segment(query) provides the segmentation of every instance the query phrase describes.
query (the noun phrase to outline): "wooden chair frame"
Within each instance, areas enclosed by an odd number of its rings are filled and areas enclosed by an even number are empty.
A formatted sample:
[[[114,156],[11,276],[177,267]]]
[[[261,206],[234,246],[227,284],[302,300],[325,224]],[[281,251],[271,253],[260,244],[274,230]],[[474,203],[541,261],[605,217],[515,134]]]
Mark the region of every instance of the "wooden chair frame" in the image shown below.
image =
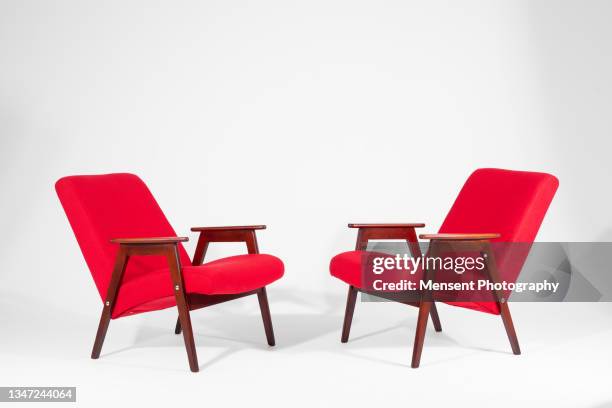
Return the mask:
[[[265,287],[252,291],[237,294],[217,295],[192,294],[185,291],[178,249],[178,243],[188,241],[188,237],[163,237],[161,238],[140,238],[114,239],[110,241],[120,245],[104,304],[91,356],[92,360],[99,358],[102,347],[121,285],[124,273],[130,258],[134,256],[164,256],[167,260],[174,290],[178,312],[178,316],[175,333],[180,334],[182,330],[191,372],[198,372],[199,368],[190,316],[190,311],[255,294],[257,294],[268,344],[274,346],[275,342],[271,316]],[[195,227],[190,230],[200,233],[193,260],[192,265],[196,266],[202,264],[209,244],[213,242],[245,242],[249,254],[255,254],[259,253],[255,230],[265,229],[266,225],[254,225],[252,226],[206,227]]]
[[[442,331],[441,325],[435,302],[430,293],[422,292],[418,302],[407,301],[403,300],[401,294],[397,296],[362,290],[353,286],[349,286],[341,339],[342,344],[348,342],[358,292],[365,293],[419,308],[411,365],[413,369],[419,367],[423,348],[426,329],[430,315],[436,332]],[[421,251],[415,229],[425,227],[424,223],[408,223],[406,224],[348,224],[348,228],[358,228],[357,240],[355,249],[366,251],[369,240],[394,239],[406,240],[412,256],[416,258],[421,256]],[[471,250],[480,252],[485,259],[485,270],[491,282],[499,282],[499,277],[495,260],[490,243],[490,239],[498,238],[500,234],[488,233],[482,234],[422,234],[418,237],[430,241],[430,255],[440,251],[447,245],[460,241],[462,246],[469,246]],[[507,302],[500,291],[494,291],[494,298],[499,308],[501,317],[513,351],[515,355],[521,354],[519,344]],[[424,270],[424,281],[435,280],[435,275],[433,270]]]

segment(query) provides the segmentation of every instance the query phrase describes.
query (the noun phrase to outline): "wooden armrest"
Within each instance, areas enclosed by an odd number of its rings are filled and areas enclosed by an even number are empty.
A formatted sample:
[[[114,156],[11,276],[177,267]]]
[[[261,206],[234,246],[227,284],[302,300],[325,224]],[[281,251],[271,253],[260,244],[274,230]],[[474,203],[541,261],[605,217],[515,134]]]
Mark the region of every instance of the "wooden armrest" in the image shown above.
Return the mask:
[[[458,241],[462,241],[469,240],[473,241],[484,240],[488,240],[498,238],[502,235],[498,233],[440,233],[438,234],[420,234],[419,237],[420,239],[431,240]]]
[[[248,230],[257,230],[266,229],[266,225],[249,225],[245,226],[222,226],[200,227],[191,227],[191,231],[195,232],[214,231],[225,231]]]
[[[166,244],[176,244],[180,242],[185,242],[189,240],[187,237],[150,237],[146,238],[121,238],[111,239],[110,242],[118,244],[139,245]]]
[[[192,265],[201,265],[203,261],[210,243],[227,242],[245,242],[249,254],[255,254],[259,253],[256,235],[256,230],[266,229],[266,225],[248,225],[246,226],[224,226],[202,227],[194,227],[190,230],[194,232],[199,232],[199,236],[198,241],[194,255]]]
[[[348,226],[350,228],[420,228],[425,227],[425,223],[349,223]]]

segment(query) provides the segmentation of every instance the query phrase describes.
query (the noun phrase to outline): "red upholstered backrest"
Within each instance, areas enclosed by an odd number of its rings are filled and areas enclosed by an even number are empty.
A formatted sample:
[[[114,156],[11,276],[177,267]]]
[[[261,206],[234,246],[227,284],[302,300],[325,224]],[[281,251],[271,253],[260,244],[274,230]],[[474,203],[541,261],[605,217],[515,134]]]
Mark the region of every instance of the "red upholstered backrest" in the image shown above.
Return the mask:
[[[530,247],[536,236],[544,217],[558,187],[558,179],[551,174],[486,168],[477,170],[470,175],[460,192],[440,229],[439,233],[498,233],[502,235],[493,241],[493,251],[499,279],[508,282],[515,282],[519,275],[529,253]],[[494,313],[500,313],[497,304],[493,302],[474,301],[476,302],[446,302],[459,306]],[[487,298],[474,293],[475,300]],[[510,295],[510,290],[504,293],[505,298]]]
[[[108,242],[114,238],[161,237],[177,236],[150,191],[141,179],[133,174],[120,173],[118,174],[71,176],[60,179],[55,186],[58,195],[102,299],[106,298],[106,293],[111,277],[118,245]],[[147,272],[167,266],[166,259],[156,256],[140,256],[131,258],[124,276],[124,281]],[[190,264],[189,258],[183,247],[179,245],[180,260],[184,264]]]
[[[558,186],[558,179],[552,175],[544,173],[485,168],[473,171],[461,190],[439,231],[441,233],[500,233],[501,237],[495,241],[504,242],[533,242]]]

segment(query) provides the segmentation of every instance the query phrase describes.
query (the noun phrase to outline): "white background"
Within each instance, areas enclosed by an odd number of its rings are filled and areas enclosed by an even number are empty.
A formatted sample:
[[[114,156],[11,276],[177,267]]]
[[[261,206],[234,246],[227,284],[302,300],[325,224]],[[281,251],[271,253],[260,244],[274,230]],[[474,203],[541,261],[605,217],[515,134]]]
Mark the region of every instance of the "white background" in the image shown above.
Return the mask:
[[[427,232],[436,231],[467,175],[480,166],[551,172],[560,179],[560,188],[537,238],[543,241],[591,241],[612,239],[612,197],[609,191],[612,90],[612,3],[605,1],[48,1],[1,0],[0,5],[0,207],[1,220],[0,323],[4,324],[0,380],[9,385],[47,384],[80,385],[82,401],[114,402],[113,394],[97,395],[116,386],[136,399],[128,383],[160,401],[174,393],[154,385],[173,371],[175,398],[197,399],[198,387],[210,386],[206,401],[227,397],[277,404],[332,404],[381,400],[367,387],[392,392],[391,402],[425,399],[442,383],[449,390],[436,396],[467,404],[469,387],[481,388],[476,379],[466,384],[453,382],[468,365],[474,374],[509,370],[508,378],[490,382],[470,403],[487,402],[524,373],[542,370],[543,388],[533,381],[517,384],[517,396],[503,401],[530,401],[536,396],[570,406],[594,406],[612,400],[610,392],[598,387],[598,370],[610,363],[609,305],[516,305],[515,318],[526,355],[512,358],[500,322],[479,314],[441,307],[445,342],[428,333],[421,370],[408,369],[416,312],[392,305],[358,305],[353,336],[380,333],[341,347],[338,343],[346,287],[328,275],[329,257],[354,245],[355,232],[345,228],[348,222],[427,222]],[[99,298],[52,187],[62,175],[133,171],[147,182],[179,235],[190,235],[189,253],[195,242],[190,226],[265,223],[270,228],[260,233],[260,249],[283,258],[287,276],[268,290],[279,346],[274,352],[266,350],[254,300],[199,311],[195,326],[202,373],[190,376],[180,339],[172,336],[173,310],[112,323],[101,361],[88,361],[100,307]],[[555,393],[575,387],[569,367],[566,378],[560,361],[567,358],[586,375],[579,405]],[[580,332],[594,343],[566,345],[549,358],[529,349],[545,349]],[[234,253],[239,245],[212,249],[213,257]],[[133,376],[144,376],[147,381],[134,384]],[[372,376],[385,385],[371,386]]]

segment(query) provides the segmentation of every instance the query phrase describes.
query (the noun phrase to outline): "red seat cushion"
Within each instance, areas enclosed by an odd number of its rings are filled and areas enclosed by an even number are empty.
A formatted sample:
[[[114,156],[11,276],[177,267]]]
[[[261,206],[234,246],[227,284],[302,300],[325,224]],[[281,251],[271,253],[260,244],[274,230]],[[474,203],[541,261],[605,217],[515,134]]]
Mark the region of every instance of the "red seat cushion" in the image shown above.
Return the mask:
[[[252,254],[227,257],[197,266],[183,266],[182,269],[186,292],[211,295],[226,294],[237,294],[251,291],[265,286],[277,280],[283,276],[284,268],[282,261],[275,256],[264,254]],[[142,312],[167,308],[175,305],[175,297],[173,287],[168,268],[164,268],[153,271],[146,275],[138,276],[122,283],[113,312],[113,318],[130,315]]]
[[[362,251],[349,251],[337,255],[333,257],[330,263],[330,269],[331,275],[357,288],[368,291],[373,291],[371,279],[372,275],[363,273],[371,267],[367,263],[372,256],[380,256],[393,257],[388,254]],[[489,302],[480,301],[476,302],[444,302],[449,304],[493,314],[499,314],[499,308],[495,302]],[[402,274],[401,278],[411,280],[417,284],[422,276],[422,271],[418,270],[414,275]],[[389,280],[388,276],[389,271],[386,271],[383,280],[388,281],[392,281],[397,280],[397,276]]]
[[[352,286],[362,289],[364,288],[362,277],[362,264],[363,260],[362,251],[347,251],[339,254],[333,257],[330,262],[330,271],[331,275],[339,279]]]
[[[349,251],[337,255],[333,257],[330,263],[330,271],[331,275],[351,285],[364,290],[373,291],[372,281],[379,278],[372,271],[371,259],[375,257],[386,257],[393,258],[393,256],[385,253],[368,251]],[[422,274],[420,270],[412,275],[403,271],[396,271],[386,270],[384,275],[381,275],[381,279],[388,281],[403,279],[411,280],[417,282],[420,280]]]

